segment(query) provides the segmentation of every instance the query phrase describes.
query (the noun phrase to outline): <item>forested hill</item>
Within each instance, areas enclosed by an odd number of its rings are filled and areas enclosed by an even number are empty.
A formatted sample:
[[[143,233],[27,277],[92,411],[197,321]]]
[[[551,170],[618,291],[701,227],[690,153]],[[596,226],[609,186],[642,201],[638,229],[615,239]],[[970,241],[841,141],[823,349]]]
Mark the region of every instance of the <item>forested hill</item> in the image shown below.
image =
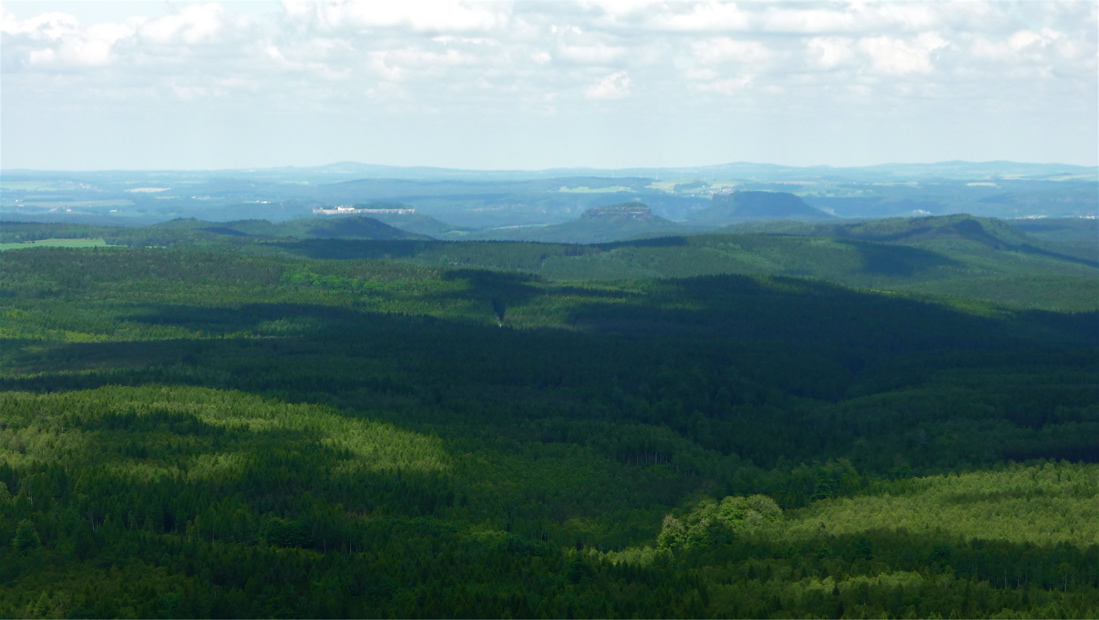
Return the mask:
[[[687,215],[689,221],[702,224],[717,225],[741,221],[760,220],[828,219],[835,217],[807,204],[799,197],[787,192],[753,191],[736,191],[731,193],[714,195],[710,206]]]
[[[1025,233],[1003,221],[992,218],[979,218],[964,214],[932,217],[892,218],[851,222],[832,222],[822,223],[799,221],[757,222],[737,224],[725,228],[718,232],[763,233],[848,238],[879,242],[913,242],[943,239],[956,239],[974,241],[997,247],[1017,246],[1034,242]]]
[[[545,280],[529,273],[422,266],[394,260],[306,258],[301,248],[427,248],[449,252],[467,245],[419,241],[286,240],[226,235],[160,247],[21,247],[0,252],[0,615],[16,617],[908,617],[959,616],[1094,617],[1099,611],[1099,386],[1098,315],[1036,311],[955,299],[849,289],[803,278],[734,275],[594,282]],[[541,251],[558,245],[484,243],[482,249]],[[612,246],[560,246],[608,253]]]
[[[560,243],[579,243],[584,244],[601,243],[639,238],[648,238],[690,232],[689,228],[655,215],[649,206],[639,203],[625,203],[592,208],[583,212],[579,218],[560,224],[535,227],[522,227],[484,231],[470,235],[472,239],[515,240]]]
[[[1056,244],[1058,248],[1080,257],[1099,263],[1099,219],[1091,218],[1041,218],[1033,219],[1009,220],[1010,224],[1030,237]]]
[[[1074,311],[1099,310],[1099,238],[1089,243],[1070,238],[1070,242],[1033,238],[997,220],[959,216],[908,218],[838,224],[772,222],[734,227],[728,233],[664,237],[587,245],[486,241],[443,242],[424,239],[369,240],[296,237],[317,228],[317,219],[276,225],[263,221],[234,222],[218,233],[203,229],[222,226],[191,219],[148,228],[115,228],[68,225],[5,223],[0,227],[0,243],[77,239],[113,245],[191,247],[333,259],[385,258],[428,266],[517,270],[559,280],[574,280],[685,277],[721,274],[806,276],[849,286],[987,300],[1019,308]],[[667,222],[627,204],[627,213],[606,212],[575,221],[589,234],[610,232],[637,235]],[[319,221],[338,228],[340,218]],[[340,228],[327,234],[342,234]]]
[[[472,230],[452,225],[432,217],[411,213],[376,213],[369,216],[373,218],[398,229],[409,232],[434,238],[449,238],[466,234]],[[375,205],[360,205],[364,208],[379,208]],[[394,205],[395,209],[400,209],[404,205]]]
[[[301,219],[275,223],[265,220],[245,220],[213,223],[191,218],[174,220],[159,224],[151,225],[151,229],[191,231],[216,235],[303,238],[391,240],[396,239],[429,239],[430,237],[410,232],[396,228],[371,217],[361,216],[341,216],[337,217]]]
[[[727,227],[717,232],[798,235],[855,239],[885,243],[896,243],[921,247],[948,249],[975,248],[982,247],[991,250],[1003,250],[1047,256],[1099,266],[1099,235],[1091,234],[1097,231],[1095,221],[1081,218],[1054,220],[1045,225],[1036,220],[1008,221],[962,215],[909,218],[893,218],[844,223],[814,223],[793,221],[744,223]],[[1031,236],[1029,232],[1036,232],[1040,237]]]
[[[815,278],[849,286],[887,290],[943,294],[955,297],[994,301],[1016,307],[1079,311],[1099,309],[1099,279],[1096,264],[1083,249],[1031,239],[1020,239],[1017,230],[999,238],[997,229],[973,218],[958,218],[935,232],[896,236],[898,228],[905,229],[904,221],[881,224],[896,240],[871,242],[849,235],[826,237],[802,234],[702,234],[589,245],[563,245],[520,243],[426,243],[306,242],[268,246],[279,251],[319,258],[389,258],[433,266],[521,270],[557,280],[570,280],[681,277],[722,274],[779,275]]]

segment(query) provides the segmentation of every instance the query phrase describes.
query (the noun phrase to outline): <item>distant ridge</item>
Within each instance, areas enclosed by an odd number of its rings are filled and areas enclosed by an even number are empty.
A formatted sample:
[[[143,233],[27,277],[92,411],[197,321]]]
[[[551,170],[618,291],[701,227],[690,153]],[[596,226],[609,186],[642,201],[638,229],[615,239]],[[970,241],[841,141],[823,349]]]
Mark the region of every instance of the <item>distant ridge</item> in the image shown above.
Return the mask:
[[[664,219],[655,215],[649,206],[639,203],[626,203],[622,204],[590,208],[581,214],[581,218],[605,220],[620,219],[640,221],[659,221]]]
[[[215,222],[260,219],[276,222],[313,216],[314,208],[346,215],[338,208],[366,204],[371,211],[359,213],[400,228],[445,239],[468,239],[472,231],[544,227],[577,218],[585,209],[630,201],[650,206],[655,214],[675,222],[713,228],[744,221],[790,218],[831,222],[824,212],[843,219],[962,213],[995,217],[1096,217],[1099,212],[1099,175],[1096,168],[1051,164],[943,162],[939,164],[890,164],[863,168],[797,167],[744,163],[692,168],[619,169],[615,170],[563,169],[544,171],[452,171],[430,168],[374,167],[347,162],[327,167],[212,171],[37,173],[3,172],[3,219],[136,226],[185,216]],[[745,201],[750,191],[772,201],[784,195],[791,203],[762,210]],[[414,213],[377,213],[378,209],[415,209]],[[791,194],[821,213],[803,208]],[[391,215],[406,217],[398,223],[384,218]],[[415,219],[409,216],[437,218],[443,222]]]
[[[1001,220],[959,214],[944,216],[878,219],[860,222],[824,223],[796,222],[758,222],[730,226],[716,231],[723,233],[747,233],[826,237],[883,243],[910,245],[923,247],[982,248],[995,251],[1009,251],[1048,257],[1098,268],[1099,262],[1091,259],[1064,253],[1064,248],[1048,244]]]
[[[192,218],[178,219],[154,225],[153,228],[184,229],[226,236],[251,236],[297,238],[383,240],[423,240],[431,237],[402,230],[372,218],[363,216],[347,216],[335,218],[312,218],[273,223],[266,220],[243,220],[215,223]]]
[[[711,206],[687,215],[691,222],[714,224],[757,219],[827,219],[835,217],[808,205],[798,196],[785,192],[751,191],[739,191],[728,194],[718,194],[713,197]]]
[[[652,237],[683,234],[687,228],[654,214],[649,206],[641,203],[623,203],[614,205],[594,207],[583,212],[579,218],[562,224],[529,228],[485,231],[476,238],[519,240],[564,243],[601,243]]]
[[[1024,234],[1002,221],[991,218],[980,218],[965,214],[941,216],[876,219],[867,221],[813,222],[758,222],[729,226],[716,232],[743,233],[756,233],[830,237],[879,242],[914,242],[936,240],[948,238],[972,241],[1000,249],[1033,241]]]

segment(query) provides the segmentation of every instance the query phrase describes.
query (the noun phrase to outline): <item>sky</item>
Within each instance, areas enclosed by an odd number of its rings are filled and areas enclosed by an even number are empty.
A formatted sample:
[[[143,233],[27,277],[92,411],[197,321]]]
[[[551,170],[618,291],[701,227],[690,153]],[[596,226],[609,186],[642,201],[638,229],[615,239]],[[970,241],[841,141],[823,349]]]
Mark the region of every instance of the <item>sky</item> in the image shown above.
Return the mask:
[[[207,2],[21,0],[0,3],[0,167],[63,170],[251,168],[340,162],[475,169],[542,169],[556,167],[693,166],[745,161],[795,165],[857,166],[883,163],[1002,160],[1097,165],[1099,150],[1099,2],[1045,0],[730,2],[719,0],[310,0]]]

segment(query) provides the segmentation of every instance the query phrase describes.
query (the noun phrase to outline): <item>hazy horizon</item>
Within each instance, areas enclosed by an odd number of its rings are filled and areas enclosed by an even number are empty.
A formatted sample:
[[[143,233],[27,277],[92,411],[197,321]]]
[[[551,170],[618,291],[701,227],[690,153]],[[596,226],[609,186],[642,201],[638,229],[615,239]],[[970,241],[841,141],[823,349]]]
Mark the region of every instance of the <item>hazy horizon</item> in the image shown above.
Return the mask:
[[[650,166],[630,166],[611,168],[591,166],[556,166],[548,168],[460,168],[444,166],[418,165],[398,165],[344,160],[312,165],[240,166],[217,168],[71,168],[67,169],[2,167],[0,171],[9,172],[17,171],[61,173],[70,172],[192,172],[251,171],[288,169],[300,169],[304,170],[345,165],[414,170],[419,169],[479,173],[505,172],[530,173],[557,171],[576,171],[587,170],[603,172],[646,170],[705,169],[739,165],[752,166],[770,166],[795,169],[832,168],[837,170],[896,166],[931,166],[952,164],[979,165],[1005,164],[1031,166],[1066,166],[1099,169],[1099,164],[1090,166],[1056,161],[1023,161],[1001,160],[976,161],[960,160],[913,162],[889,161],[862,165],[840,166],[828,164],[816,164],[794,165],[771,162],[743,161],[688,165]]]
[[[689,168],[753,161],[793,167],[1001,161],[1099,166],[1099,6],[1094,2],[773,2],[568,0],[563,2],[426,0],[387,4],[355,0],[186,2],[16,0],[1,4],[0,170],[227,170],[322,166],[337,162],[482,171],[535,171],[560,168]]]

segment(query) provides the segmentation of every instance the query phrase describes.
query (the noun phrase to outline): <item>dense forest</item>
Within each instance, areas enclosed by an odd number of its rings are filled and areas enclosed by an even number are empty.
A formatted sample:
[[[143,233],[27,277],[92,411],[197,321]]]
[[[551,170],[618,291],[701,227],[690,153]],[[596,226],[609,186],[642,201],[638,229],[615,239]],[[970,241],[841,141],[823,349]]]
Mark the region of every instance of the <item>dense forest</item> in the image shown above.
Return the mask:
[[[391,216],[389,226],[369,217],[312,218],[275,224],[261,219],[217,223],[185,218],[146,227],[118,228],[69,224],[5,223],[0,228],[0,249],[38,245],[107,245],[137,247],[188,247],[213,251],[327,259],[387,259],[435,268],[466,268],[524,272],[555,281],[625,280],[680,278],[717,275],[788,276],[817,279],[849,287],[991,301],[1022,308],[1073,312],[1099,310],[1099,241],[1093,219],[1062,219],[1037,227],[1030,220],[1008,222],[964,215],[827,223],[770,220],[740,224],[717,232],[669,233],[659,217],[618,217],[612,212],[603,217],[584,217],[571,224],[542,227],[544,236],[604,240],[599,243],[537,243],[514,241],[443,241],[408,231],[432,228],[420,216]],[[626,234],[643,236],[610,241],[605,240]],[[1036,231],[1038,238],[1022,231]]]
[[[435,241],[385,231],[386,239],[326,238],[300,225],[235,234],[192,223],[133,229],[5,222],[1,227],[0,317],[0,617],[1095,617],[1099,610],[1099,275],[1086,253],[1000,228],[996,221],[957,218],[930,232],[821,230],[742,232],[594,245]]]

